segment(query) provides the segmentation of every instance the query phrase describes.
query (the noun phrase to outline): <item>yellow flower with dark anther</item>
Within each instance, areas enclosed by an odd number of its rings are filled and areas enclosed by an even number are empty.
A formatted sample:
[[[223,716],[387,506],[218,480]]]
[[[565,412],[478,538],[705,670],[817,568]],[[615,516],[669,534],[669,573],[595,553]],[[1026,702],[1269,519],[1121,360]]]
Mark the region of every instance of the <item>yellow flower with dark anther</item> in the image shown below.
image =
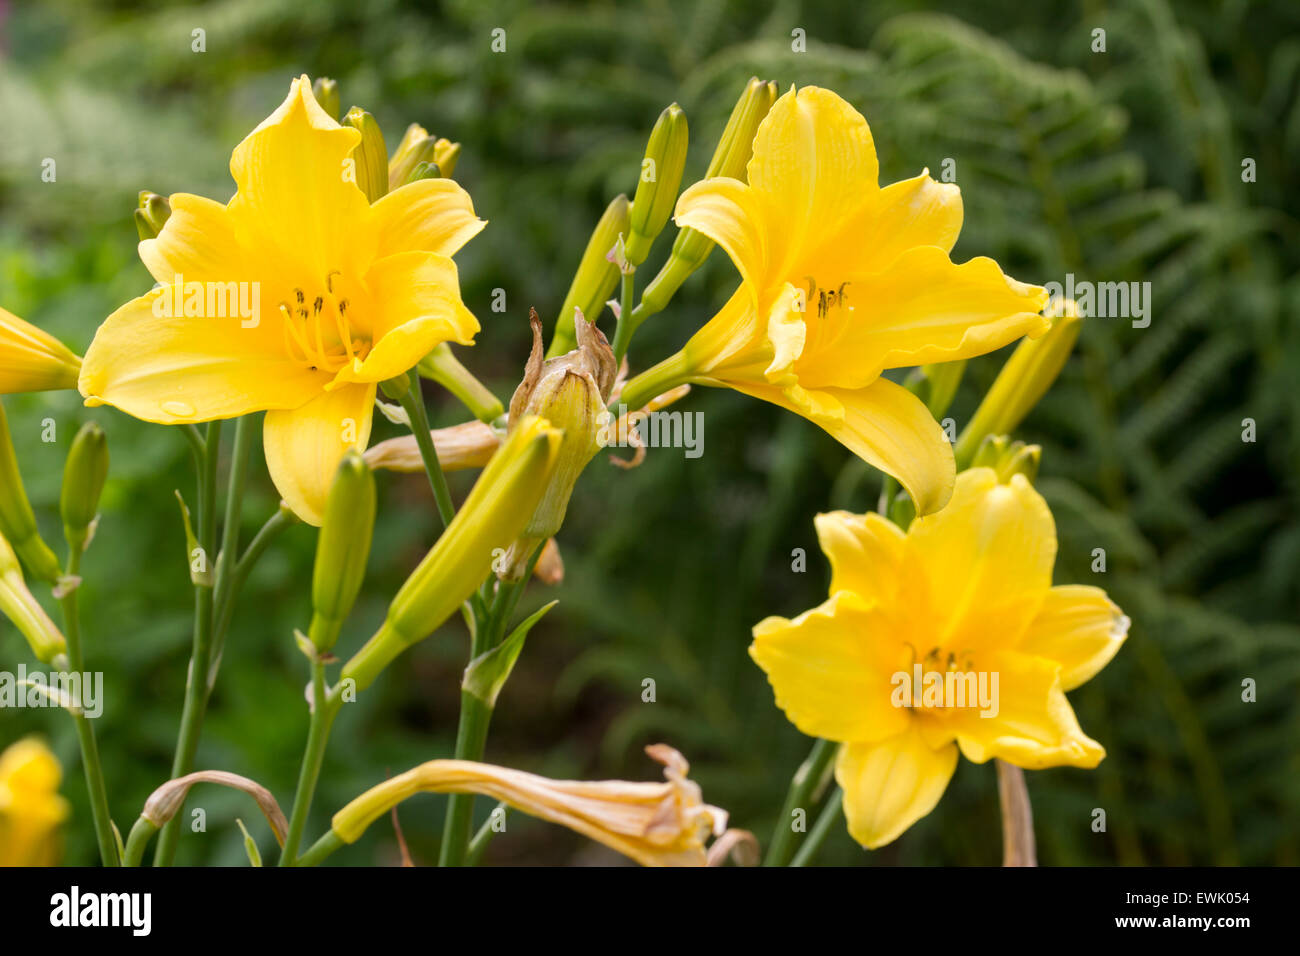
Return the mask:
[[[450,256],[482,228],[466,192],[449,179],[424,179],[396,189],[371,204],[358,184],[354,152],[363,134],[332,119],[316,102],[306,76],[294,81],[286,101],[233,151],[231,170],[239,191],[227,205],[184,193],[170,197],[171,214],[157,238],[140,242],[140,256],[161,286],[121,307],[102,324],[87,354],[78,384],[88,404],[111,404],[141,419],[168,424],[193,423],[265,410],[264,439],[268,468],[281,496],[302,519],[319,525],[334,470],[347,448],[364,449],[369,437],[377,383],[407,372],[442,341],[471,344],[480,326],[461,301],[456,267]]]
[[[688,779],[689,765],[680,753],[663,743],[646,747],[647,754],[665,766],[665,782],[598,781],[594,782],[554,780],[521,771],[468,761],[435,759],[372,788],[335,814],[330,825],[335,835],[345,843],[354,843],[371,823],[406,798],[420,792],[465,793],[488,796],[532,816],[570,828],[646,866],[705,866],[708,862],[705,846],[709,836],[719,836],[726,830],[727,812],[703,802],[699,786]]]
[[[0,394],[76,388],[82,359],[52,336],[0,307]]]
[[[51,866],[58,862],[61,846],[58,829],[71,812],[67,800],[58,793],[63,773],[57,759],[40,739],[29,737],[12,744],[0,754],[0,867]]]
[[[1039,335],[1048,325],[1039,312],[1047,300],[1046,290],[1009,279],[992,259],[978,258],[956,265],[948,258],[963,223],[961,195],[956,185],[937,183],[925,173],[880,189],[873,137],[863,116],[832,91],[811,87],[782,95],[758,127],[746,184],[731,178],[708,179],[689,188],[678,201],[676,222],[699,230],[727,251],[743,281],[729,301],[676,355],[629,382],[623,394],[629,407],[685,381],[732,388],[793,410],[821,426],[864,460],[899,479],[923,515],[942,507],[951,492],[955,471],[950,444],[919,398],[880,375],[886,369],[965,359],[992,351],[1024,335]]]
[[[1126,637],[1129,621],[1098,587],[1050,584],[1057,545],[1054,522],[1045,502],[1020,473],[1000,485],[993,469],[977,468],[959,474],[950,504],[939,513],[916,519],[906,533],[879,515],[823,514],[816,521],[819,540],[833,567],[829,600],[793,620],[771,617],[755,626],[751,655],[768,676],[779,708],[805,734],[843,743],[836,768],[851,836],[870,849],[889,843],[937,804],[955,768],[959,751],[975,763],[997,758],[1022,768],[1095,767],[1105,754],[1102,746],[1084,734],[1064,693],[1091,679],[1114,655]]]

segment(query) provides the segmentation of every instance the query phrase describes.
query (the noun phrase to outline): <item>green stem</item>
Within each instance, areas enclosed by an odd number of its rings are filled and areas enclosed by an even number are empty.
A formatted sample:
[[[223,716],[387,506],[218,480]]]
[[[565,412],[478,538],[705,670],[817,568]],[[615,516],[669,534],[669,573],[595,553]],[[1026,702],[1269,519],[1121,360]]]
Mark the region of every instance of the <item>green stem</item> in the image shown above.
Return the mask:
[[[318,658],[312,661],[313,705],[307,743],[305,749],[287,835],[280,857],[280,866],[297,866],[297,854],[320,773],[332,723],[342,703],[342,697],[326,694],[323,662]]]
[[[142,860],[149,841],[159,828],[149,820],[142,816],[134,824],[128,836],[123,855],[123,867],[138,867]]]
[[[823,809],[808,836],[790,864],[791,867],[804,867],[811,862],[842,815],[843,805],[842,801],[843,795],[842,790],[836,788],[829,801]]]
[[[345,845],[342,840],[333,830],[329,830],[298,859],[296,865],[300,867],[316,866],[330,855]]]
[[[431,435],[421,389],[421,381],[417,371],[413,368],[410,373],[410,386],[399,399],[407,414],[444,527],[450,524],[455,513],[445,475],[442,471]]]
[[[620,365],[626,353],[637,324],[632,307],[635,273],[631,272],[622,275],[621,288],[620,315],[612,348],[614,355],[616,368]]]
[[[225,602],[215,607],[214,642],[209,668],[207,692],[211,693],[223,652],[237,597],[251,571],[264,552],[283,531],[297,523],[298,519],[286,508],[280,508],[259,530],[234,566]]]
[[[628,411],[637,411],[658,396],[678,386],[691,381],[691,369],[684,354],[679,352],[630,380],[624,387],[618,399],[618,403],[626,406]]]
[[[819,785],[838,750],[839,744],[835,742],[819,739],[792,778],[787,797],[770,844],[768,854],[763,862],[763,866],[785,866],[791,858],[794,832],[791,819],[795,810],[808,810],[807,805],[814,789]]]
[[[102,864],[107,867],[119,866],[117,845],[114,835],[101,762],[94,731],[89,719],[79,709],[73,716],[80,749],[95,831]],[[67,654],[71,673],[84,673],[84,660],[80,637],[79,612],[77,588],[72,588],[60,600],[63,613]],[[81,554],[74,546],[70,550],[67,565],[67,576],[75,576],[79,573]]]
[[[207,670],[210,652],[213,618],[213,588],[211,583],[195,582],[195,610],[192,648],[187,675],[186,694],[171,775],[174,780],[192,771],[207,700]],[[219,458],[221,425],[220,420],[209,423],[198,478],[199,544],[207,562],[213,552],[215,537],[215,496],[217,463]],[[169,866],[174,858],[179,832],[181,816],[179,812],[163,827],[155,852],[154,860],[155,866]]]
[[[465,863],[469,866],[475,866],[479,863],[489,844],[497,832],[493,826],[493,817],[498,809],[504,815],[508,815],[510,807],[503,802],[499,802],[482,826],[470,842]]]

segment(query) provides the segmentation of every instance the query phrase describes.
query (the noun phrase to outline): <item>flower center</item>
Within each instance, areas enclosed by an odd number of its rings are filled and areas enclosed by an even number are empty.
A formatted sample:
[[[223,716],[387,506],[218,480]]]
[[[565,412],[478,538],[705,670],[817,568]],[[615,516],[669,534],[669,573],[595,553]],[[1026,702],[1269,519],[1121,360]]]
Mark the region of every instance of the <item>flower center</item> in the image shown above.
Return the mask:
[[[340,272],[332,272],[326,277],[324,292],[312,295],[300,287],[293,288],[293,300],[280,303],[279,310],[282,318],[285,349],[290,356],[313,369],[335,373],[357,359],[364,359],[372,347],[369,340],[353,335],[353,327],[348,317],[349,300],[333,292],[333,280]]]
[[[804,315],[815,314],[818,318],[825,319],[837,310],[846,308],[852,312],[852,307],[848,305],[848,298],[852,282],[845,281],[820,287],[813,276],[805,276],[801,290],[806,292]]]
[[[903,667],[894,675],[895,705],[924,711],[935,716],[950,716],[963,709],[996,710],[997,685],[995,676],[975,669],[971,653],[947,651],[935,645],[923,656],[918,658],[914,647],[908,643],[901,663]]]

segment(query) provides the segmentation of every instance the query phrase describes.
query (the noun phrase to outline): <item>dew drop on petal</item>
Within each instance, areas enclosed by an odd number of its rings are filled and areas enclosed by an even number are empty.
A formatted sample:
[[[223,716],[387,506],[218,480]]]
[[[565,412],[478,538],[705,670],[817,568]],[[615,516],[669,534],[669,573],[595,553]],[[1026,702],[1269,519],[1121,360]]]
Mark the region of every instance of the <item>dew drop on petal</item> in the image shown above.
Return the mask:
[[[165,412],[176,417],[187,417],[193,415],[195,410],[190,404],[179,401],[166,401],[161,404],[161,409]]]

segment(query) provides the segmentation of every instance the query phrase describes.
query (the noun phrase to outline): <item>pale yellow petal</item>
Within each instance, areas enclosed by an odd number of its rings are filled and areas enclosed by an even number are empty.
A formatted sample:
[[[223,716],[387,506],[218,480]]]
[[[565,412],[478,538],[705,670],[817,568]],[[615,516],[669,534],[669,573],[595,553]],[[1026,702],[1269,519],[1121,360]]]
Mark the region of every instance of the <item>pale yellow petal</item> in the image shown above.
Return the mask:
[[[845,589],[876,603],[883,603],[893,597],[898,585],[898,572],[902,557],[905,539],[904,531],[877,513],[858,515],[843,511],[818,514],[814,520],[821,550],[826,554],[832,565],[831,594]]]
[[[453,180],[440,178],[419,180],[388,193],[371,207],[370,214],[377,242],[376,257],[381,258],[408,251],[420,251],[452,256],[487,224],[476,216],[469,194]]]
[[[345,367],[338,373],[336,382],[380,382],[408,371],[443,341],[471,345],[480,325],[461,301],[457,269],[454,262],[446,256],[420,252],[404,252],[378,260],[372,266],[366,278],[375,312],[373,319],[374,345],[364,361]]]
[[[1061,686],[1058,663],[1017,652],[1003,652],[981,662],[978,668],[991,674],[997,674],[996,712],[973,709],[954,710],[948,719],[962,752],[970,760],[979,764],[996,757],[1028,770],[1059,766],[1095,767],[1106,754],[1101,745],[1084,734]]]
[[[876,849],[895,840],[914,823],[934,809],[942,796],[955,769],[958,751],[952,743],[933,749],[927,746],[914,722],[900,733],[875,743],[850,743],[840,751],[835,771],[836,779],[843,791],[843,802],[850,835],[865,848]]]
[[[822,605],[790,620],[772,616],[754,627],[750,654],[768,676],[778,706],[805,735],[841,741],[877,741],[904,730],[908,720],[905,710],[891,705],[891,678],[897,667],[899,645],[894,636],[895,629],[880,609],[849,591],[841,591]]]
[[[350,447],[364,452],[370,435],[376,386],[363,384],[344,386],[320,395],[302,407],[291,410],[267,412],[264,424],[264,446],[267,465],[273,482],[285,502],[304,521],[317,527],[321,524],[329,489],[342,456]]]
[[[1037,613],[1049,589],[1056,550],[1055,525],[1045,502],[1021,474],[1001,485],[992,469],[980,468],[961,472],[946,508],[936,514],[919,518],[910,526],[904,550],[899,597],[919,632],[927,635],[934,645],[962,654],[985,647],[1012,647]]]
[[[807,341],[796,370],[804,387],[858,387],[874,380],[883,369],[965,359],[991,352],[1023,336],[1042,334],[1051,324],[1039,313],[1047,300],[1046,290],[1009,279],[992,259],[980,257],[956,266],[942,248],[920,245],[905,252],[883,273],[844,276],[842,304],[824,317],[809,316]]]
[[[1089,680],[1113,658],[1127,637],[1129,620],[1107,596],[1105,591],[1097,587],[1073,585],[1053,587],[1018,648],[1023,653],[1042,657],[1061,665],[1061,687],[1068,692]]]
[[[84,359],[78,386],[88,404],[111,404],[142,420],[171,424],[235,417],[259,410],[296,408],[314,398],[330,377],[287,358],[278,316],[261,316],[256,326],[245,328],[240,316],[171,316],[172,298],[165,288],[128,302],[107,318],[100,327]]]

